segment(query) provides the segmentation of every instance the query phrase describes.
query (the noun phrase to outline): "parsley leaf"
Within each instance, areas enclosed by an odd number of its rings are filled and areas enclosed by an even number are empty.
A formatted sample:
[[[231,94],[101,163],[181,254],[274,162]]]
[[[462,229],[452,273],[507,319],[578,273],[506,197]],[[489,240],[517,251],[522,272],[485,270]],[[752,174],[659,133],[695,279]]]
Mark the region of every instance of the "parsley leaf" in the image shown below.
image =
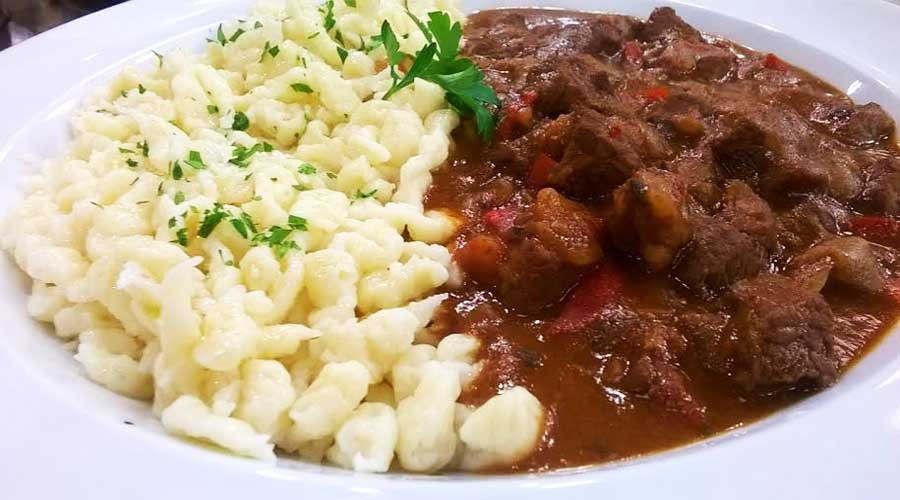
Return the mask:
[[[316,167],[308,163],[302,163],[298,168],[299,174],[310,175],[315,174],[317,171]]]
[[[126,158],[126,163],[129,167],[133,168],[138,166],[138,162],[130,158],[128,158],[127,160]]]
[[[261,21],[257,20],[254,24],[254,29],[258,29],[263,27],[263,23]]]
[[[327,0],[324,5],[325,7],[325,14],[323,22],[323,26],[326,32],[335,26],[336,22],[333,10],[334,6],[334,0]]]
[[[368,192],[362,192],[361,190],[357,190],[357,191],[354,196],[354,199],[364,199],[373,197],[377,192],[379,190],[375,189],[372,190]]]
[[[256,144],[250,148],[247,148],[241,145],[235,147],[232,153],[232,158],[229,159],[229,162],[241,168],[247,167],[249,165],[251,157],[258,152],[270,152],[274,149],[272,145],[264,142]]]
[[[184,177],[183,176],[183,170],[178,161],[174,161],[176,162],[173,164],[171,173],[174,180],[179,180]]]
[[[250,125],[248,117],[242,112],[236,111],[234,115],[234,121],[233,119],[232,129],[238,131],[244,131],[248,129]]]
[[[176,233],[177,242],[182,246],[187,247],[188,245],[188,239],[187,228],[185,227],[177,230]]]
[[[121,153],[129,154],[133,154],[136,153],[132,150],[125,148],[119,147],[118,150]]]
[[[245,31],[244,29],[238,28],[235,32],[228,40],[230,42],[236,42],[239,37],[246,32]]]
[[[385,48],[393,82],[390,88],[383,98],[388,99],[399,90],[411,84],[417,77],[437,84],[443,88],[448,102],[464,116],[474,116],[477,130],[483,140],[488,141],[492,138],[496,125],[496,120],[493,111],[500,103],[494,91],[484,81],[484,75],[470,59],[459,57],[459,47],[462,34],[460,22],[452,23],[449,15],[443,12],[430,12],[427,24],[423,23],[408,11],[409,16],[420,28],[428,43],[416,54],[412,65],[403,77],[398,76],[396,67],[407,55],[399,51],[399,43],[388,21],[382,23],[380,39]]]
[[[307,84],[298,82],[298,83],[291,84],[291,87],[294,91],[302,93],[312,93],[313,89],[308,85]]]
[[[218,106],[214,105],[207,105],[207,110],[209,114],[216,114],[220,111],[219,110]]]
[[[263,62],[267,54],[274,59],[280,52],[280,48],[276,45],[272,45],[270,41],[266,41],[266,42],[259,60],[260,64]]]
[[[139,94],[143,94],[146,92],[146,88],[141,84],[139,84],[138,87]]]
[[[200,153],[192,150],[193,151],[189,151],[189,155],[187,160],[184,160],[184,163],[198,170],[204,169],[207,167],[203,161]]]
[[[293,215],[289,215],[288,219],[288,223],[289,227],[295,230],[300,231],[308,231],[307,220],[302,217]]]
[[[179,191],[178,190],[174,196],[174,203],[179,204],[185,201],[185,196],[183,192]]]
[[[145,139],[145,141],[140,142],[136,145],[140,150],[141,152],[144,157],[148,157],[149,153],[149,148],[148,144]]]
[[[224,219],[229,215],[222,207],[223,206],[217,203],[212,210],[207,209],[204,213],[204,217],[198,230],[198,234],[200,237],[207,238],[219,224]]]
[[[336,49],[340,59],[343,64],[346,60],[348,56],[348,51],[342,47],[338,46],[337,45]]]
[[[225,36],[222,28],[222,24],[219,24],[218,29],[217,27],[216,39],[220,45],[224,46],[227,44],[227,40]]]
[[[157,59],[158,61],[158,67],[162,67],[164,59],[164,56],[154,50],[151,50],[151,51]]]
[[[344,0],[345,5],[348,7],[352,8],[356,8],[357,7],[357,3],[356,0]]]

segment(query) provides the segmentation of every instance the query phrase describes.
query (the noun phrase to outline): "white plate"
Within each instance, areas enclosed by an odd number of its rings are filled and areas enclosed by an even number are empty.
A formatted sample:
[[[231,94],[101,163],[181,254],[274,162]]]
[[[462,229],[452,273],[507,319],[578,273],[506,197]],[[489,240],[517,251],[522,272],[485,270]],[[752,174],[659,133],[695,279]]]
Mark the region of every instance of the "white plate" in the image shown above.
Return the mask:
[[[507,477],[366,475],[285,460],[273,467],[187,444],[163,433],[145,406],[115,395],[85,380],[68,352],[25,314],[25,281],[6,258],[0,260],[0,332],[0,497],[11,499],[65,498],[136,499],[184,498],[190,493],[206,499],[272,495],[303,499],[366,496],[442,499],[475,498],[714,498],[718,499],[803,498],[897,498],[895,476],[900,459],[900,335],[890,336],[834,387],[757,424],[691,446],[627,462],[551,474]],[[246,0],[136,0],[57,28],[0,54],[0,212],[21,198],[19,178],[29,170],[20,159],[23,154],[59,155],[66,141],[66,117],[84,94],[127,63],[152,63],[151,49],[162,51],[185,45],[198,47],[210,28],[225,18],[241,16],[249,6]],[[647,15],[654,5],[669,4],[696,27],[778,55],[821,76],[863,103],[874,99],[900,119],[899,7],[873,0],[728,1],[564,0],[476,0],[465,3],[467,10],[492,6],[531,4]]]

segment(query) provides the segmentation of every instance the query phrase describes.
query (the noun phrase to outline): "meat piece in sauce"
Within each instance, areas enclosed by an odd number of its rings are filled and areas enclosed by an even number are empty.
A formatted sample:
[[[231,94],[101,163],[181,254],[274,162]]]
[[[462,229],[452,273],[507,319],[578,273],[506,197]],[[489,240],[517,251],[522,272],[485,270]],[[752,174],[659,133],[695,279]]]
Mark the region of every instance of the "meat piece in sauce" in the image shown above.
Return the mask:
[[[611,233],[614,243],[621,248],[639,254],[650,269],[656,271],[668,268],[676,254],[691,237],[691,230],[688,218],[684,188],[680,178],[674,174],[663,170],[646,169],[639,172],[614,192],[610,224]]]
[[[828,304],[819,293],[805,289],[796,282],[786,277],[772,274],[763,274],[757,277],[737,283],[732,290],[731,299],[736,307],[731,326],[734,345],[725,347],[731,349],[733,378],[747,390],[763,392],[802,384],[812,387],[825,387],[835,380],[837,373],[833,343],[834,317]]]
[[[600,221],[582,205],[567,199],[552,188],[545,188],[538,192],[532,210],[532,220],[525,229],[539,239],[547,248],[551,248],[566,263],[577,266],[586,266],[599,261],[602,256],[602,249],[600,243]]]
[[[870,146],[885,140],[893,134],[895,129],[895,124],[893,119],[885,113],[881,106],[875,103],[869,103],[861,106],[854,106],[847,114],[846,118],[834,124],[834,130],[840,139],[855,146]]]
[[[873,210],[890,215],[900,215],[900,158],[880,158],[866,168],[863,188],[856,202],[857,205],[864,209]]]
[[[670,153],[664,139],[650,126],[642,122],[607,116],[593,110],[582,110],[573,114],[572,125],[565,140],[565,149],[558,167],[550,175],[550,184],[561,187],[565,192],[588,197],[607,194],[624,182],[634,172],[649,164],[658,163]]]
[[[644,41],[668,40],[676,38],[680,38],[688,40],[702,40],[701,34],[677,15],[673,8],[667,7],[661,7],[653,10],[646,23],[644,23],[638,33],[638,38]]]
[[[648,66],[662,68],[668,76],[678,79],[692,77],[710,80],[720,80],[726,77],[733,69],[737,59],[735,54],[729,50],[701,41],[695,41],[677,40],[665,47],[661,54],[648,60]]]

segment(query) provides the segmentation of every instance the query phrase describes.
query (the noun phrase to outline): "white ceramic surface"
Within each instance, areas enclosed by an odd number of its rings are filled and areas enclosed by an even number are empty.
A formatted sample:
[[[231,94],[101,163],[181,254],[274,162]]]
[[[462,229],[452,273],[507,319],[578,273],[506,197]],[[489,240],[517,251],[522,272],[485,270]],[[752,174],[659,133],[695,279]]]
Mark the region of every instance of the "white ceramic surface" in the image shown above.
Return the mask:
[[[283,460],[275,467],[189,445],[163,433],[146,406],[109,393],[84,379],[69,352],[24,313],[26,282],[5,257],[0,260],[0,456],[0,499],[80,498],[105,499],[216,498],[331,498],[364,497],[449,499],[454,498],[720,498],[735,499],[786,498],[899,498],[894,481],[900,462],[900,335],[890,336],[834,387],[757,424],[691,446],[622,463],[549,474],[505,477],[368,475]],[[88,89],[105,80],[126,63],[152,64],[151,48],[161,52],[180,45],[197,46],[214,24],[246,12],[247,0],[136,0],[73,22],[0,53],[0,212],[20,198],[20,177],[31,169],[20,158],[24,155],[57,155],[66,141],[66,117]],[[463,0],[467,10],[496,6],[542,5],[647,15],[654,5],[670,4],[694,26],[779,55],[820,75],[860,101],[878,100],[894,117],[900,117],[899,7],[874,0],[674,0]]]

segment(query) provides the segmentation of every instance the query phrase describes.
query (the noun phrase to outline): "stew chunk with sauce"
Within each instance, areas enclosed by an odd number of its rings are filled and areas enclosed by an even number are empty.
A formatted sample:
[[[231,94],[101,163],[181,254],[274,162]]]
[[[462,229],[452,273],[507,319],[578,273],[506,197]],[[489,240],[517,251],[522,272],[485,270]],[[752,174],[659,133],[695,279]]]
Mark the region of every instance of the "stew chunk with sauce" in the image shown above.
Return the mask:
[[[496,136],[487,144],[467,125],[457,131],[455,155],[438,174],[427,198],[428,207],[456,213],[465,222],[453,245],[454,259],[465,275],[441,313],[441,325],[480,337],[485,368],[462,398],[476,404],[519,384],[540,398],[549,415],[540,446],[512,470],[539,470],[613,460],[674,446],[752,421],[831,384],[893,324],[900,309],[900,161],[893,120],[877,103],[856,103],[826,83],[771,54],[759,53],[694,29],[669,8],[659,8],[645,20],[622,16],[536,9],[487,10],[469,17],[465,48],[502,100]]]

